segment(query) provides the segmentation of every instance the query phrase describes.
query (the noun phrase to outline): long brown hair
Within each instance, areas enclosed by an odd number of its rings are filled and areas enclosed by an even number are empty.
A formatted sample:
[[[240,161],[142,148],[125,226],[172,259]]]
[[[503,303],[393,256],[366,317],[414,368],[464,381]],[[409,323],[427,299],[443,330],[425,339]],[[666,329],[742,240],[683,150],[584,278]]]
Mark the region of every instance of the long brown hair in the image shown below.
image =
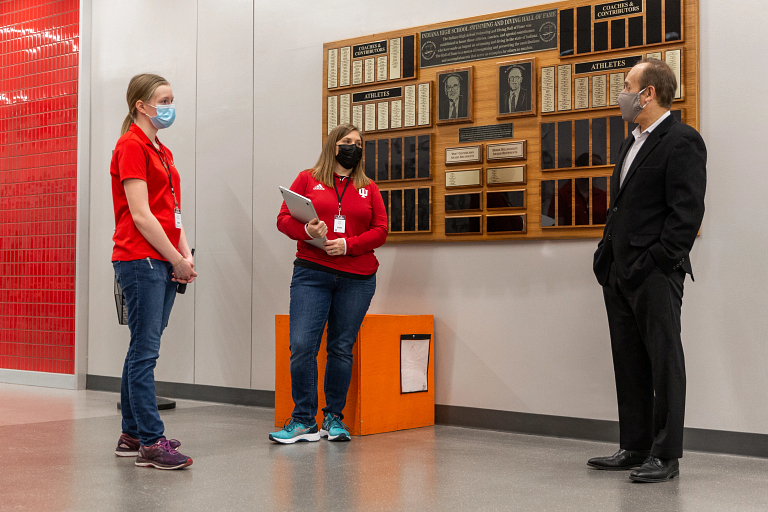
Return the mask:
[[[129,112],[124,121],[123,120],[121,135],[126,133],[136,118],[137,113],[136,106],[137,101],[149,102],[153,96],[158,86],[165,85],[170,85],[167,80],[158,75],[152,74],[140,74],[133,77],[130,81],[126,96]]]
[[[321,153],[314,167],[313,178],[329,187],[334,187],[334,171],[337,165],[336,156],[336,143],[353,131],[357,132],[360,136],[362,144],[363,137],[358,128],[351,124],[341,124],[332,130],[328,135],[323,145]],[[353,169],[350,175],[353,184],[356,189],[360,189],[368,185],[371,181],[364,173],[362,158]]]

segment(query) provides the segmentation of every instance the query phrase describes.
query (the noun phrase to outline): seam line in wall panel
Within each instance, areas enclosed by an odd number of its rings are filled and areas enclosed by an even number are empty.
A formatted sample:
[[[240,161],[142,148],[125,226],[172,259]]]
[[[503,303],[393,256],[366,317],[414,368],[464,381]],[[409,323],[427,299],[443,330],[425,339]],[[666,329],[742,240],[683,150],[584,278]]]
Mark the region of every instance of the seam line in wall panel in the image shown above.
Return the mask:
[[[195,61],[195,121],[194,154],[195,158],[194,173],[195,205],[194,244],[196,247],[198,242],[197,235],[197,226],[198,222],[197,215],[197,151],[198,129],[198,100],[199,94],[198,79],[199,63],[198,59],[199,39],[199,1],[196,0],[196,37],[195,48],[196,52]],[[192,382],[196,384],[196,322],[197,296],[196,291],[197,287],[193,287],[193,331],[192,335],[193,343],[193,377]]]
[[[255,125],[256,127],[255,104],[256,100],[255,93],[256,90],[255,85],[256,67],[255,58],[255,2],[252,6],[252,62],[252,99],[253,103],[252,128],[252,173],[251,177],[252,181],[252,186],[251,211],[252,215],[251,240],[252,250],[251,273],[252,278],[251,282],[250,311],[251,334],[250,338],[250,382],[249,387],[253,389],[253,361],[254,329],[253,308],[255,277],[255,260],[254,235],[255,219],[254,208],[255,202],[254,193],[255,161]]]

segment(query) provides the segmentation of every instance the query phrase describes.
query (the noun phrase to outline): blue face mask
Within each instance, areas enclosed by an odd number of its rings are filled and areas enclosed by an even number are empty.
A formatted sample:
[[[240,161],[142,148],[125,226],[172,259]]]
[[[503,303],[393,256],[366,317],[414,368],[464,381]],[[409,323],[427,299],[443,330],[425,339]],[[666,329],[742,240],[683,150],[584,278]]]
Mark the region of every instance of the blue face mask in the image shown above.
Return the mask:
[[[154,127],[158,129],[168,128],[172,125],[175,119],[175,105],[173,104],[155,106],[147,104],[147,105],[152,106],[156,109],[157,115],[153,117],[148,115]]]

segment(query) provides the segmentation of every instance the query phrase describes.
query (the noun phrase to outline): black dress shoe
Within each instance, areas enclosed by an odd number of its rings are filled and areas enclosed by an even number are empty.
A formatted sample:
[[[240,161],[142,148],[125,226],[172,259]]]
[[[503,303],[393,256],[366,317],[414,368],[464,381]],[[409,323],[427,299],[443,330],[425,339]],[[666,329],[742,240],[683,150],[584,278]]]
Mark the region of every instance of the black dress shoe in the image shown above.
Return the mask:
[[[601,470],[626,470],[640,467],[649,456],[650,451],[632,451],[620,449],[613,455],[606,457],[598,457],[589,459],[587,465],[593,468]]]
[[[647,482],[651,483],[668,481],[679,475],[679,461],[677,458],[669,459],[661,459],[650,455],[641,467],[630,474],[630,480],[638,482]]]

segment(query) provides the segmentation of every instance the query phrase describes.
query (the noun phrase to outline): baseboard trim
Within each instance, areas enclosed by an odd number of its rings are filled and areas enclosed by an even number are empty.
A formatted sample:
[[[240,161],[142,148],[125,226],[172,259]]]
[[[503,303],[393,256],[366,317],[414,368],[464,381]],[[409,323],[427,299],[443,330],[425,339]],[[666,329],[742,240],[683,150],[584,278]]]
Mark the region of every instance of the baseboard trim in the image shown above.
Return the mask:
[[[53,373],[7,369],[0,369],[0,383],[24,385],[64,389],[75,389],[76,382],[75,375]]]
[[[156,395],[169,398],[216,402],[237,405],[242,405],[274,408],[275,400],[275,395],[274,391],[235,388],[195,384],[155,381]],[[86,389],[102,391],[120,392],[121,379],[117,377],[93,375],[89,374],[86,378]]]
[[[435,424],[501,431],[514,433],[594,441],[619,443],[619,426],[617,421],[589,419],[474,408],[456,406],[436,405]],[[684,449],[693,451],[768,458],[768,435],[764,434],[692,428],[685,428],[684,437]]]

